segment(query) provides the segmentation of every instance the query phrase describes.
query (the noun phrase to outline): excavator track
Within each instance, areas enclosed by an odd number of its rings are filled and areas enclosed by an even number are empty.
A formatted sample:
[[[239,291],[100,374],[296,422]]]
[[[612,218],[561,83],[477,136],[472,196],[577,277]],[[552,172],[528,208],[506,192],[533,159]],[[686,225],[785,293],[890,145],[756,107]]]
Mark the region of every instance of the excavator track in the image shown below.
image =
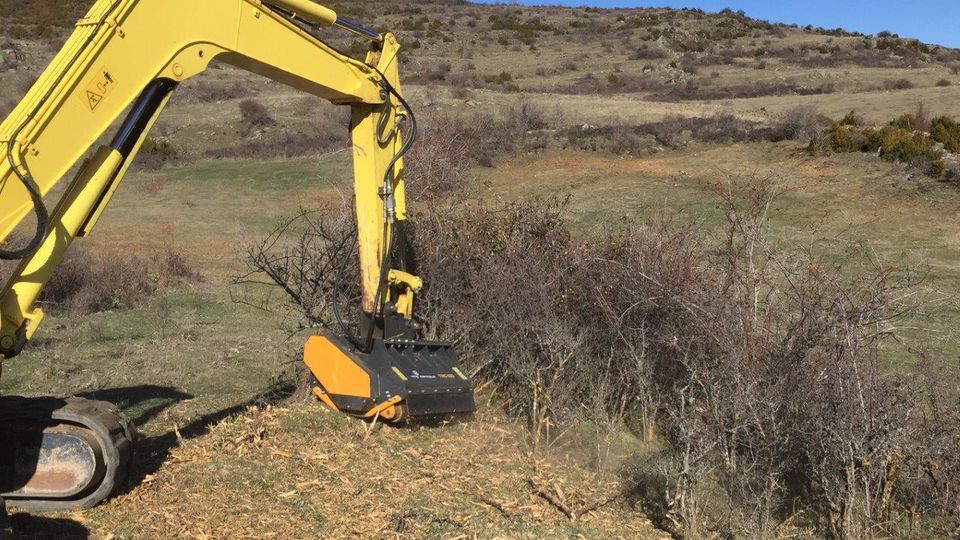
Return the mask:
[[[11,442],[0,445],[0,496],[7,504],[20,510],[39,512],[89,508],[101,502],[125,482],[131,467],[136,434],[133,426],[113,404],[79,398],[29,398],[0,396],[0,432]]]

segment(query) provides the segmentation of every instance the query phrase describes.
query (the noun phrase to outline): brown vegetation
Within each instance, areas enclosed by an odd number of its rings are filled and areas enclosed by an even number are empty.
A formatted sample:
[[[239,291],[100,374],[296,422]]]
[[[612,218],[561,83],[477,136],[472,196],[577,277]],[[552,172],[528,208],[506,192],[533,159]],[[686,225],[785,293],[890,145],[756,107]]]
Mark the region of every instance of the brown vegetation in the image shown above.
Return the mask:
[[[896,79],[888,79],[883,82],[882,87],[885,90],[900,90],[913,88],[914,84],[909,79],[903,78]]]
[[[632,497],[664,526],[693,537],[713,533],[769,537],[788,520],[836,538],[908,531],[911,512],[946,516],[957,503],[957,441],[943,438],[951,429],[932,421],[932,407],[952,407],[939,389],[881,377],[877,364],[878,345],[891,336],[897,320],[913,309],[914,278],[881,266],[867,254],[853,249],[845,259],[866,269],[846,273],[804,251],[769,243],[764,220],[774,197],[762,181],[717,189],[727,223],[725,236],[715,240],[696,227],[664,222],[625,225],[601,236],[578,240],[567,230],[561,201],[539,201],[492,207],[482,204],[439,204],[417,214],[412,238],[418,271],[427,283],[417,304],[425,338],[455,341],[464,364],[478,380],[493,383],[502,406],[528,422],[534,446],[543,448],[580,420],[610,429],[633,424],[640,437],[661,439],[667,448],[658,460],[638,463],[633,473],[639,484]],[[349,211],[315,216],[303,235],[288,225],[250,251],[251,268],[281,285],[308,320],[335,330],[327,308],[329,295],[339,290],[343,303],[356,293],[352,277],[337,289],[338,258],[349,255],[353,226]],[[934,449],[926,443],[932,436],[945,445]]]
[[[141,146],[135,158],[135,162],[139,168],[151,170],[158,169],[166,165],[178,163],[180,160],[180,153],[170,142],[166,140],[147,137]]]
[[[192,268],[182,252],[169,248],[148,258],[126,252],[102,251],[93,256],[79,246],[73,246],[67,253],[41,294],[39,301],[48,309],[74,314],[85,314],[109,310],[141,307],[158,288],[184,282],[195,282],[201,279],[200,275]]]
[[[212,102],[219,102],[249,97],[253,92],[249,87],[237,82],[220,82],[199,80],[193,87],[193,92],[199,101],[207,103]]]
[[[258,101],[251,99],[245,99],[239,103],[239,109],[242,122],[249,128],[263,127],[275,124],[275,121],[266,108]]]

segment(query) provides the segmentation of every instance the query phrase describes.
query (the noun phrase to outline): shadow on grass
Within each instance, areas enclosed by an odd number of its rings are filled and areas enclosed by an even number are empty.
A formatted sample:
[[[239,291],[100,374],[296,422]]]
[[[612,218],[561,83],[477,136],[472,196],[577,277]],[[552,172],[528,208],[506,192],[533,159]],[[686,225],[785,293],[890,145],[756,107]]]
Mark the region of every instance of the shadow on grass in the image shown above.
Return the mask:
[[[296,390],[296,385],[291,382],[278,382],[267,390],[240,404],[207,414],[179,429],[179,435],[173,430],[158,436],[143,438],[137,441],[133,467],[126,483],[114,495],[127,493],[140,484],[145,477],[156,472],[168,458],[172,449],[179,445],[182,440],[203,436],[211,426],[254,405],[274,404],[292,396]],[[154,418],[166,409],[194,396],[173,388],[151,385],[136,386],[108,389],[78,394],[79,397],[113,403],[124,411],[134,424],[139,426]],[[84,525],[74,520],[22,513],[10,515],[15,539],[88,539],[91,533]]]
[[[168,408],[180,402],[194,398],[194,396],[173,388],[153,385],[139,385],[128,387],[114,388],[81,393],[76,395],[87,399],[110,402],[120,408],[137,427],[142,426]]]
[[[177,431],[171,430],[160,435],[142,438],[137,441],[134,464],[127,482],[115,495],[127,493],[140,484],[144,478],[156,472],[168,458],[172,449],[178,446],[182,440],[191,439],[204,435],[213,425],[254,405],[275,404],[293,395],[297,386],[292,382],[279,382],[263,392],[242,403],[203,415],[185,426],[179,427]],[[82,395],[84,397],[111,402],[125,410],[135,425],[142,425],[159,414],[165,409],[185,400],[194,398],[193,396],[172,388],[146,385],[142,386],[102,390]]]
[[[90,538],[90,531],[83,525],[71,519],[56,518],[26,514],[15,514],[10,517],[15,532],[13,538],[17,540],[23,539],[40,540],[85,540]]]

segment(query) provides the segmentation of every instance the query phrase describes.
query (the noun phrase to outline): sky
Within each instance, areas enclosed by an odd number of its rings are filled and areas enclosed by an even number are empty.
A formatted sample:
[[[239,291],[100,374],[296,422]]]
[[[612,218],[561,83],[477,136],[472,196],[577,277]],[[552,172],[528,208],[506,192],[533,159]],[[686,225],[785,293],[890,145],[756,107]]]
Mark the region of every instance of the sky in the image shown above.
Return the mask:
[[[742,10],[751,17],[776,22],[832,28],[840,27],[846,30],[872,34],[887,30],[905,37],[917,38],[924,42],[960,48],[960,0],[648,0],[644,1],[618,0],[522,0],[507,2],[529,5],[554,5],[608,7],[648,7],[699,8],[709,12],[716,12],[728,7],[734,10]]]

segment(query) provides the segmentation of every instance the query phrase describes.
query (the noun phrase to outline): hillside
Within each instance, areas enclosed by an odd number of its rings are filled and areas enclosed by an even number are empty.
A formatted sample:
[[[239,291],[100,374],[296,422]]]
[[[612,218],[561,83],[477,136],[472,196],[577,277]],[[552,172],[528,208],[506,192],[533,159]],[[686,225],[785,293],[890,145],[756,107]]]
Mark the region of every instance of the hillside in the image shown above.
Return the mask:
[[[656,430],[630,415],[597,420],[575,402],[544,422],[562,434],[541,444],[527,431],[533,422],[494,379],[481,381],[481,410],[469,422],[394,429],[333,415],[303,394],[299,360],[303,339],[317,330],[271,281],[250,276],[250,250],[299,208],[337,210],[349,201],[352,178],[344,110],[226,65],[218,65],[180,86],[93,236],[64,265],[63,278],[45,302],[48,318],[27,352],[3,365],[2,392],[79,394],[116,403],[140,426],[143,437],[132,482],[120,495],[94,510],[51,516],[15,515],[26,538],[88,538],[357,537],[366,538],[612,538],[825,536],[831,525],[803,511],[778,509],[774,522],[725,504],[724,460],[710,461],[702,478],[685,477],[714,513],[678,510],[681,490],[658,477],[671,467],[671,403],[663,400]],[[849,129],[879,129],[905,114],[926,124],[939,115],[960,117],[960,51],[893,35],[867,36],[843,31],[766,23],[735,13],[660,9],[574,9],[436,1],[330,3],[340,14],[374,28],[396,32],[403,45],[403,89],[423,122],[424,138],[410,162],[414,212],[430,213],[441,207],[491,208],[522,213],[555,196],[565,228],[558,237],[584,252],[632,223],[647,231],[660,222],[699,234],[696,269],[720,258],[731,210],[722,203],[723,190],[763,184],[779,195],[763,216],[769,250],[797,248],[785,261],[818,260],[828,270],[890,269],[883,279],[920,283],[894,299],[922,307],[896,322],[875,321],[876,334],[897,334],[877,347],[874,359],[889,380],[956,392],[960,277],[960,159],[947,142],[924,140],[938,155],[923,160],[827,147],[842,118],[855,109]],[[0,0],[0,118],[18,100],[53,55],[90,1]],[[941,537],[956,532],[956,512],[916,524],[912,510],[890,511],[881,525],[856,530],[880,536]],[[958,484],[946,444],[923,465],[902,467],[955,489]],[[317,35],[354,57],[363,55],[365,44],[331,28]],[[471,369],[484,370],[484,352],[461,340],[458,347]],[[500,282],[488,296],[511,299],[529,291]],[[947,428],[960,416],[948,406],[936,418]],[[946,163],[936,176],[929,171],[941,151]],[[943,487],[948,507],[956,492]]]

